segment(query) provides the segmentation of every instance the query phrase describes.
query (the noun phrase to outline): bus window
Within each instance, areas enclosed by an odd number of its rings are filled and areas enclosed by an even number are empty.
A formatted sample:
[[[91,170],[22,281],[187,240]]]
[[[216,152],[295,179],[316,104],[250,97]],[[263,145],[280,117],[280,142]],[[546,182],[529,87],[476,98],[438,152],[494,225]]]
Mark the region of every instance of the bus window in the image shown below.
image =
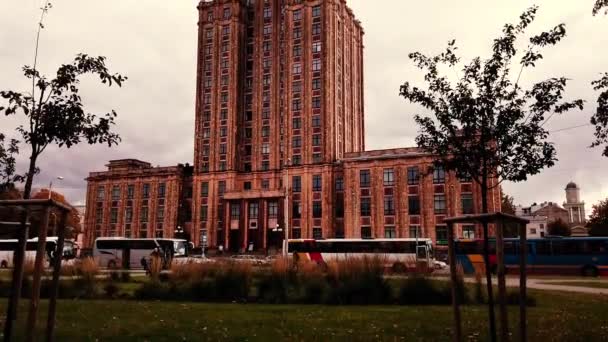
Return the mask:
[[[513,241],[505,241],[504,246],[504,254],[509,255],[513,255],[517,254],[516,245],[517,244]]]
[[[551,242],[547,240],[548,241],[536,241],[535,243],[536,251],[536,255],[551,255]]]

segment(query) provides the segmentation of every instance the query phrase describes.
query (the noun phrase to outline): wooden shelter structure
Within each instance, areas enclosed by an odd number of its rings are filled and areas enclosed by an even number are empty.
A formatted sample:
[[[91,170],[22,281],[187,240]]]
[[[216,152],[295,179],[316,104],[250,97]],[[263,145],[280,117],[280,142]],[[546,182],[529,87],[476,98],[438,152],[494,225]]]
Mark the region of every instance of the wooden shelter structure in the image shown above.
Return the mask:
[[[52,260],[52,275],[46,332],[46,341],[54,341],[55,319],[62,255],[66,233],[67,217],[72,208],[65,204],[52,199],[23,199],[21,200],[0,200],[0,207],[15,208],[19,211],[20,221],[17,229],[18,241],[17,248],[14,253],[11,289],[4,328],[4,342],[11,341],[14,324],[17,318],[19,299],[20,299],[24,273],[25,256],[29,227],[29,218],[35,213],[43,213],[42,222],[39,230],[32,285],[32,290],[25,332],[27,341],[33,341],[40,299],[41,280],[44,269],[44,258],[46,254],[46,241],[48,229],[49,217],[52,209],[58,210],[61,214],[58,230],[58,239],[55,256]]]
[[[454,341],[463,341],[462,333],[460,309],[456,292],[456,285],[458,281],[457,264],[455,249],[454,224],[482,224],[486,226],[493,223],[496,228],[496,250],[497,264],[496,270],[498,281],[498,296],[500,331],[500,341],[509,341],[506,294],[506,287],[504,255],[504,227],[508,224],[518,224],[519,238],[519,304],[520,308],[519,327],[519,341],[527,342],[526,309],[526,288],[527,246],[526,227],[528,220],[511,215],[498,212],[494,213],[461,216],[448,218],[444,220],[448,227],[448,252],[450,272],[450,277],[452,284],[452,300],[454,319]],[[496,335],[493,311],[493,306],[490,306],[490,337],[492,341],[496,341]],[[486,270],[490,269],[488,263],[488,257],[485,255]],[[484,241],[487,245],[489,237],[485,234]]]

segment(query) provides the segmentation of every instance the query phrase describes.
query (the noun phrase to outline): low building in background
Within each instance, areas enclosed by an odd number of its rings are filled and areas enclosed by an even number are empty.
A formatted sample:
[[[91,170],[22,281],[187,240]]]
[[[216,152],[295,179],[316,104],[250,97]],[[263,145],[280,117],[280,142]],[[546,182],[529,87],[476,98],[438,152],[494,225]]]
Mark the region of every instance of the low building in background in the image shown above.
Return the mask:
[[[550,233],[546,230],[547,224],[560,220],[566,223],[570,227],[572,236],[588,236],[588,229],[585,227],[586,221],[584,202],[580,200],[580,189],[575,182],[569,182],[565,188],[566,196],[566,200],[561,208],[559,204],[552,202],[544,202],[540,204],[535,203],[528,207],[516,206],[516,215],[527,219],[531,221],[528,225],[528,232],[529,236],[533,236],[532,232],[536,231],[540,234],[542,232],[539,228],[544,227],[544,233],[541,237]]]

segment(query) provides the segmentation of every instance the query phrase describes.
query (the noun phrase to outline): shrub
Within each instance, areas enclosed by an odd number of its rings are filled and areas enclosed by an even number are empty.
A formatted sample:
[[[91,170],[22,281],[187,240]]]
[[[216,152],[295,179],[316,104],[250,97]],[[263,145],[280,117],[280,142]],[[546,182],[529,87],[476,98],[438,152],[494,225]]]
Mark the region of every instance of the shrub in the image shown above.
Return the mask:
[[[148,271],[151,278],[156,281],[159,280],[159,277],[163,268],[163,264],[162,259],[158,256],[152,256],[150,260],[148,268]]]
[[[171,293],[169,284],[163,283],[157,281],[151,280],[153,281],[146,282],[138,289],[135,292],[135,298],[143,300],[168,300],[172,299],[170,293]]]
[[[99,273],[99,269],[97,264],[93,258],[87,257],[88,258],[82,259],[78,267],[78,273],[81,277],[77,280],[77,284],[83,287],[81,288],[84,290],[83,297],[88,298],[94,298],[98,296],[99,292],[99,287],[98,282],[96,278]]]
[[[332,262],[327,265],[327,277],[330,288],[330,292],[328,296],[328,302],[334,304],[348,305],[351,304],[361,305],[368,304],[384,304],[390,302],[391,298],[391,289],[384,277],[384,267],[385,263],[383,259],[378,257],[365,257],[363,258],[351,258]]]
[[[402,305],[444,305],[451,304],[450,288],[446,286],[441,287],[436,283],[423,276],[413,276],[406,279],[402,284],[399,290],[398,299],[398,303]]]
[[[119,287],[113,282],[110,282],[106,283],[103,289],[105,294],[108,298],[116,298],[118,294],[119,290]]]

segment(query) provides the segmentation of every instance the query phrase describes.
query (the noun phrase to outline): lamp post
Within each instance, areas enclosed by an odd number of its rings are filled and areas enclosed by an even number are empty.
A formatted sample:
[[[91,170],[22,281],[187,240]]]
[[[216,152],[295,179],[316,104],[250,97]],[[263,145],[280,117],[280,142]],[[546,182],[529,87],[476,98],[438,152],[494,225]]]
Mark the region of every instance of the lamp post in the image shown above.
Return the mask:
[[[289,177],[288,168],[290,164],[290,159],[288,158],[285,165],[285,178],[284,182],[285,192],[284,216],[285,224],[284,231],[283,252],[283,256],[286,257],[288,256],[288,250],[289,228]]]
[[[49,200],[52,199],[52,192],[53,180],[51,180],[49,186],[49,194],[48,198]],[[65,178],[63,177],[59,176],[55,178],[58,180],[61,181]]]

